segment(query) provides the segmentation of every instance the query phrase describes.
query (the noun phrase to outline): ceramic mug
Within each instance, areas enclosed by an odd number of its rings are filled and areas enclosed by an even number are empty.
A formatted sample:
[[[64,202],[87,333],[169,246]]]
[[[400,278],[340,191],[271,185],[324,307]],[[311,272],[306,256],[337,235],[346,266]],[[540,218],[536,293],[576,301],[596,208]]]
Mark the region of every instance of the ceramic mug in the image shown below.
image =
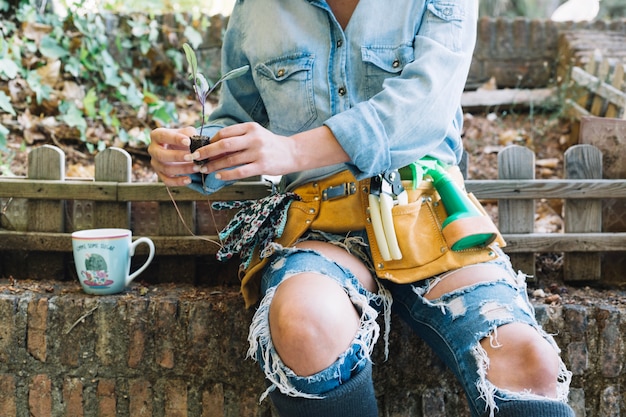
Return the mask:
[[[74,260],[79,281],[85,293],[102,295],[122,292],[152,261],[155,251],[154,243],[148,237],[142,237],[132,242],[132,230],[116,228],[100,228],[72,232],[72,243]],[[149,254],[145,263],[130,275],[131,260],[137,246],[143,243],[149,246]]]

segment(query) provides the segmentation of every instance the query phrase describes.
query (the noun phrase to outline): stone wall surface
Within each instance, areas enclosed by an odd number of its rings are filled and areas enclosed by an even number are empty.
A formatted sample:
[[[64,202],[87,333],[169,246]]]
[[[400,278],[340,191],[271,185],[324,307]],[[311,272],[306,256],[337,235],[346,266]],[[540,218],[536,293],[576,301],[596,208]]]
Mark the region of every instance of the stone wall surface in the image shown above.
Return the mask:
[[[144,287],[136,284],[124,294],[109,296],[90,296],[82,293],[77,283],[40,282],[34,283],[3,283],[0,287],[0,416],[131,416],[270,417],[273,411],[267,402],[258,403],[259,396],[265,388],[261,373],[254,362],[246,358],[247,330],[253,311],[245,309],[235,287],[201,287],[167,284]],[[626,384],[624,353],[626,323],[624,306],[614,305],[607,299],[592,303],[549,305],[536,302],[536,316],[548,332],[555,334],[565,361],[573,373],[571,401],[578,417],[616,417],[626,415],[623,388]],[[374,374],[381,416],[426,416],[431,417],[470,416],[463,394],[451,373],[423,342],[419,339],[395,316],[390,341],[390,359],[385,361],[381,341],[376,348]]]

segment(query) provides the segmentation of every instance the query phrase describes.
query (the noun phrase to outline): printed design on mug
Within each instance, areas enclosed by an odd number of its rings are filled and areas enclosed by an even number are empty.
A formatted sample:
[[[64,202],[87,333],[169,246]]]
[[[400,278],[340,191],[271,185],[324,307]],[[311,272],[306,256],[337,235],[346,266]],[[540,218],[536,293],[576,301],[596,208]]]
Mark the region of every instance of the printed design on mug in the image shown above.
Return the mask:
[[[91,254],[87,253],[85,257],[85,270],[80,271],[84,278],[83,283],[91,287],[98,287],[105,288],[113,284],[113,281],[108,279],[108,268],[105,260],[100,254]]]

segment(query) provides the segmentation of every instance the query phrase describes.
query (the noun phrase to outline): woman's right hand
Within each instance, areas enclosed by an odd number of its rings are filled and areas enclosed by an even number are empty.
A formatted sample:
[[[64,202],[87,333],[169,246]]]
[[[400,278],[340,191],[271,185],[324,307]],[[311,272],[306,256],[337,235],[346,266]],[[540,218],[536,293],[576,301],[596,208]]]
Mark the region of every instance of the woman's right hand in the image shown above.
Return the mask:
[[[150,135],[151,142],[148,148],[148,152],[151,157],[151,164],[160,179],[168,186],[187,186],[191,181],[188,175],[199,171],[199,166],[193,163],[194,158],[198,158],[200,154],[191,154],[189,147],[191,142],[190,137],[198,133],[194,127],[179,128],[181,129],[158,128],[153,130]]]

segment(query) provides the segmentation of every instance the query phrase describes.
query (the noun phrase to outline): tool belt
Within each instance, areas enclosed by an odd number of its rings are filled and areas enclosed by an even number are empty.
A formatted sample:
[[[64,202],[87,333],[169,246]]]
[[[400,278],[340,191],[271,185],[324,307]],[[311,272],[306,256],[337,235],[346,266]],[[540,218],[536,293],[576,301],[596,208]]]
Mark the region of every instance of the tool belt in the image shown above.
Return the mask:
[[[467,265],[488,261],[496,256],[490,245],[496,242],[502,247],[506,244],[485,211],[473,195],[464,192],[481,216],[461,220],[445,227],[445,233],[442,226],[448,216],[439,194],[431,181],[424,180],[415,185],[408,181],[401,181],[407,193],[403,204],[390,207],[398,246],[402,255],[400,259],[390,259],[381,253],[371,213],[371,179],[357,181],[350,171],[346,170],[324,179],[307,183],[293,190],[302,200],[291,201],[287,214],[287,223],[281,235],[273,241],[285,247],[293,246],[308,229],[339,234],[366,229],[377,277],[399,283],[411,283]],[[257,302],[261,281],[256,276],[266,264],[268,257],[262,258],[257,250],[248,268],[241,273],[243,295],[248,306]],[[487,245],[452,251],[453,244],[462,236],[481,232],[487,229],[496,238]],[[463,188],[463,179],[457,167],[452,167],[448,172],[457,184]]]

